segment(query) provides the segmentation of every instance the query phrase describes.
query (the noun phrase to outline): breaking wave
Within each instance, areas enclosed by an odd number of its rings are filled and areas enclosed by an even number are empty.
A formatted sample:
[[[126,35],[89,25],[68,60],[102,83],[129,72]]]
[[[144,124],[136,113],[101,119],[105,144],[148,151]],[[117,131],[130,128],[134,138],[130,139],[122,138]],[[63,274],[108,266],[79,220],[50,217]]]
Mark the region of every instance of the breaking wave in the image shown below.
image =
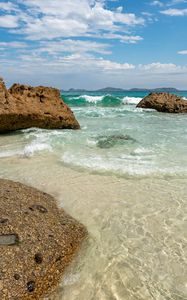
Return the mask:
[[[92,95],[68,96],[63,96],[63,98],[68,105],[73,107],[78,106],[92,106],[109,107],[113,107],[127,105],[136,105],[143,99],[139,97],[127,97],[129,96],[124,97],[116,96],[108,94],[106,95]]]

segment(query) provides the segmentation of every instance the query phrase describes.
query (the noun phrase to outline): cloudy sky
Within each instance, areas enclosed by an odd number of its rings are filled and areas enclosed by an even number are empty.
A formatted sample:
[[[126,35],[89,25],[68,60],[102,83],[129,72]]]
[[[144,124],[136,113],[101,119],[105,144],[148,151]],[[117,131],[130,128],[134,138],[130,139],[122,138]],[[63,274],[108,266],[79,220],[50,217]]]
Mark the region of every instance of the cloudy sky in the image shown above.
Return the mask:
[[[150,0],[11,0],[0,0],[0,74],[5,80],[8,85],[17,82],[35,85],[48,85],[66,89],[72,87],[93,89],[109,86],[126,88],[139,87],[150,87],[171,86],[187,90],[187,0],[162,0],[158,1]]]

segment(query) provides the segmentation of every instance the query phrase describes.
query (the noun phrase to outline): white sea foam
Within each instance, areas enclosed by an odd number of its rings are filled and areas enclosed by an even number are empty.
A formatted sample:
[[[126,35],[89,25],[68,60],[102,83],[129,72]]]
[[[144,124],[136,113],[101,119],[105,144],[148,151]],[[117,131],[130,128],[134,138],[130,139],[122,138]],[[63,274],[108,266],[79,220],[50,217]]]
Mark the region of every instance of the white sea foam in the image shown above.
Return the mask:
[[[22,156],[29,157],[33,155],[34,155],[35,152],[40,152],[46,150],[51,151],[52,149],[51,145],[50,145],[46,143],[40,143],[35,141],[28,145],[23,149],[8,150],[2,151],[0,153],[0,158],[5,158],[18,156]]]
[[[123,104],[136,105],[143,99],[140,97],[129,97],[127,96],[122,99]]]
[[[35,152],[38,152],[46,150],[51,151],[52,149],[51,145],[50,145],[46,143],[41,143],[36,141],[26,146],[23,152],[24,156],[28,157],[32,156]]]
[[[6,150],[8,151],[4,150],[6,151],[1,151],[0,154],[0,158],[6,158],[16,156],[22,154],[22,151],[16,149],[14,150]]]
[[[105,94],[104,96],[98,96],[86,95],[82,95],[76,98],[79,99],[83,99],[84,98],[87,102],[92,103],[96,103],[103,100],[105,98]]]
[[[112,172],[117,173],[122,175],[126,175],[127,174],[131,176],[134,175],[138,176],[141,175],[146,175],[154,173],[156,169],[155,162],[153,161],[148,163],[146,159],[144,160],[140,158],[131,156],[132,155],[121,155],[121,157],[115,157],[107,158],[100,155],[98,155],[90,156],[89,158],[79,153],[79,155],[74,155],[73,153],[65,152],[61,158],[63,163],[76,167],[81,168],[88,169],[92,171],[95,171],[103,173],[104,172]]]
[[[145,154],[149,155],[150,153],[150,155],[154,153],[153,152],[151,149],[148,149],[143,147],[139,147],[134,150],[134,154],[141,155],[147,155]]]

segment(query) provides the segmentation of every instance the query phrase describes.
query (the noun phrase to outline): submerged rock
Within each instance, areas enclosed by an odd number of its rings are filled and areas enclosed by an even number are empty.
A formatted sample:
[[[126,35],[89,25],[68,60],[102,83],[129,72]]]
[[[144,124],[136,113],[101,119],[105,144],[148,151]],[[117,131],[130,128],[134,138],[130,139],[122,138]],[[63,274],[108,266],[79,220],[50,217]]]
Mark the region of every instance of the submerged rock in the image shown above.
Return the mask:
[[[21,129],[24,129],[32,127],[36,127],[50,129],[76,129],[80,128],[80,127],[73,113],[67,105],[63,101],[60,95],[60,91],[54,88],[40,86],[38,87],[33,87],[25,85],[15,84],[7,91],[4,81],[0,80],[0,132],[4,132]]]
[[[111,148],[115,146],[116,145],[122,145],[128,141],[133,142],[137,141],[128,135],[111,135],[109,136],[100,136],[98,142],[97,141],[97,146],[100,148]]]
[[[65,213],[64,210],[58,208],[53,197],[47,194],[25,185],[7,180],[0,179],[0,258],[0,300],[15,299],[20,299],[27,300],[33,299],[38,300],[53,290],[59,281],[65,269],[78,249],[87,232],[84,226]]]
[[[187,101],[176,95],[162,92],[160,93],[151,93],[140,101],[137,107],[141,108],[145,108],[154,109],[160,112],[175,113],[187,113]]]

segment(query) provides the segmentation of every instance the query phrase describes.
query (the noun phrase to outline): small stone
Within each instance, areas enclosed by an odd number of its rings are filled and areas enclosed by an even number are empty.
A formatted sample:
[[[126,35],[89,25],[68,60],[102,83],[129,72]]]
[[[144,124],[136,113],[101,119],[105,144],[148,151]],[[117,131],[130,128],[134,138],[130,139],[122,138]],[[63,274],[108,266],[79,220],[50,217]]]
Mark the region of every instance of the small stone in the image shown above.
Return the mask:
[[[19,243],[19,238],[17,234],[3,234],[5,235],[0,235],[0,245],[8,246],[11,245],[15,245]]]
[[[47,213],[48,211],[44,206],[40,205],[35,204],[37,205],[32,205],[32,206],[28,208],[32,211],[38,210],[40,213]]]
[[[43,262],[43,258],[41,253],[39,253],[35,254],[35,258],[34,256],[35,261],[37,264],[41,264]]]
[[[27,289],[30,293],[34,291],[35,289],[35,282],[33,281],[29,281],[27,284]]]
[[[1,219],[0,220],[0,224],[4,225],[5,224],[9,221],[7,218],[3,218]]]
[[[14,276],[15,280],[19,280],[20,279],[20,275],[18,274],[14,274]]]

